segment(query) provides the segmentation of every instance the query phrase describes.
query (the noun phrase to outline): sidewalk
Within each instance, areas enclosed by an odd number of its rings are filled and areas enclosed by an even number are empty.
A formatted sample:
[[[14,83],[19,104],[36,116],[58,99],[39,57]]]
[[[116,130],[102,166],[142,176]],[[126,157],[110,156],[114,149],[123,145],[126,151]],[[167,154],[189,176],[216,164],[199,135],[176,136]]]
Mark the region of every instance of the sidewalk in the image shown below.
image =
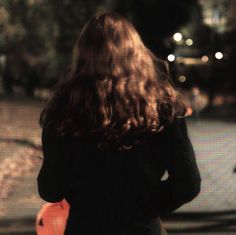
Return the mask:
[[[202,118],[198,121],[191,119],[188,120],[189,133],[194,146],[202,178],[202,190],[199,196],[193,201],[187,204],[163,220],[169,234],[186,234],[190,235],[193,234],[236,234],[236,176],[232,170],[236,163],[236,159],[235,155],[236,151],[236,123],[231,115],[228,110],[223,112],[225,117],[213,115],[214,111],[202,114]],[[37,157],[41,155],[40,148],[41,141],[40,129],[37,123],[38,117],[42,107],[42,102],[35,101],[19,100],[8,100],[0,99],[1,114],[0,115],[1,130],[0,134],[0,145],[1,150],[0,155],[0,180],[3,186],[0,190],[0,235],[35,235],[34,226],[36,216],[44,201],[38,197],[35,181],[42,162]],[[4,189],[6,193],[4,197]]]
[[[194,147],[198,164],[200,170],[202,181],[201,193],[191,202],[183,206],[165,220],[167,228],[169,229],[170,234],[236,234],[236,174],[232,172],[236,162],[236,145],[235,141],[236,137],[236,122],[223,121],[223,118],[216,118],[213,120],[205,115],[205,118],[197,121],[189,118],[188,123],[189,135]]]
[[[0,235],[21,235],[35,234],[34,230],[35,226],[34,226],[36,215],[44,202],[38,195],[35,182],[38,171],[42,161],[37,157],[41,155],[40,146],[41,142],[40,131],[38,124],[38,116],[42,106],[40,102],[25,100],[27,99],[9,99],[0,99],[0,121],[1,125],[0,138],[0,193]]]

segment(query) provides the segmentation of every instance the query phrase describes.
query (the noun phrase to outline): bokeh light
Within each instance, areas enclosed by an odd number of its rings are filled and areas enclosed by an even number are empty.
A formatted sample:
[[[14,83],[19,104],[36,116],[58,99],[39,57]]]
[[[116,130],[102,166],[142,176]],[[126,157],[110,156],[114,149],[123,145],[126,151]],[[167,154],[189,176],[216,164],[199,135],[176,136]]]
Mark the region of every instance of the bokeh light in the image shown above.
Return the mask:
[[[188,39],[185,41],[187,46],[192,46],[193,44],[193,40],[192,39]]]
[[[169,60],[167,61],[173,62],[175,59],[175,55],[171,54],[169,54],[167,58]]]
[[[223,56],[222,52],[216,52],[215,54],[215,58],[219,60],[223,58]]]
[[[209,61],[209,57],[207,55],[203,55],[205,56],[202,56],[201,60],[206,63]]]
[[[178,32],[173,35],[173,39],[178,42],[182,40],[182,34]]]
[[[186,76],[182,75],[180,76],[179,76],[178,80],[183,83],[186,82],[187,79]]]

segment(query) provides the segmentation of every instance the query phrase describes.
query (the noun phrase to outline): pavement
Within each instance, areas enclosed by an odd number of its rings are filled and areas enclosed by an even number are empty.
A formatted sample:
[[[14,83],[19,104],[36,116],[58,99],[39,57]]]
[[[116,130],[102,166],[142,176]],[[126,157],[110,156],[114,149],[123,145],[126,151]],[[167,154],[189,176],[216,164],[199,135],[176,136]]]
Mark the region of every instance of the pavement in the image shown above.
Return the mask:
[[[234,119],[235,110],[231,107],[227,109],[202,112],[200,119],[188,118],[188,124],[189,134],[193,144],[202,178],[202,187],[201,192],[198,197],[191,202],[181,207],[174,213],[163,219],[163,222],[169,233],[178,235],[185,234],[236,234],[236,174],[232,172],[236,162],[236,123]],[[0,97],[0,186],[0,235],[31,235],[35,234],[35,219],[37,214],[41,207],[45,202],[38,196],[36,185],[36,178],[41,165],[41,160],[38,158],[42,155],[40,147],[41,143],[41,131],[38,124],[38,117],[44,103],[41,101],[24,99]]]
[[[188,122],[189,135],[194,147],[198,164],[202,179],[202,185],[201,192],[198,197],[191,202],[183,206],[166,219],[166,225],[170,234],[236,234],[236,174],[232,172],[236,163],[236,145],[235,141],[236,137],[236,123],[227,121],[206,119],[194,120],[189,119]]]

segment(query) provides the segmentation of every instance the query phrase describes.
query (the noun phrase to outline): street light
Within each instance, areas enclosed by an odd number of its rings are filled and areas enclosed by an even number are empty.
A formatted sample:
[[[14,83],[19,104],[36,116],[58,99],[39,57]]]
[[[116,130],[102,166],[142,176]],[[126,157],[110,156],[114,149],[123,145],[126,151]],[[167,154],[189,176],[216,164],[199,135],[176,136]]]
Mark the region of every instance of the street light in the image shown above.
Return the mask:
[[[215,54],[215,58],[219,60],[223,58],[223,54],[220,52],[216,52]]]
[[[173,54],[169,54],[167,58],[169,60],[167,61],[173,62],[175,60],[175,56]]]
[[[192,46],[193,44],[193,40],[192,39],[188,39],[185,41],[187,46]]]
[[[207,61],[208,63],[209,57],[207,55],[203,55],[205,56],[202,56],[201,60],[206,63]]]
[[[179,76],[178,80],[183,83],[186,82],[187,79],[186,76],[182,75],[180,76]]]
[[[182,40],[182,34],[178,32],[173,35],[173,39],[178,42]]]

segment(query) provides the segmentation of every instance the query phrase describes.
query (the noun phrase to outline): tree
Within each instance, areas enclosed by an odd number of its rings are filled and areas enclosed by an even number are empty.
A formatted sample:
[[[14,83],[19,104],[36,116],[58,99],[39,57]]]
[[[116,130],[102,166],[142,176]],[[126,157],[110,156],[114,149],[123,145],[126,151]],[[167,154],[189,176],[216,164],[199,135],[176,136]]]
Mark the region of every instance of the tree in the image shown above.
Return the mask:
[[[27,95],[33,97],[35,86],[51,86],[59,79],[64,76],[67,68],[70,62],[70,56],[79,32],[86,20],[102,5],[103,1],[98,1],[92,0],[82,1],[64,0],[60,1],[52,0],[45,1],[41,0],[2,0],[0,7],[0,12],[6,19],[0,19],[0,47],[1,53],[5,55],[7,59],[6,61],[7,65],[3,69],[2,73],[5,86],[7,92],[12,92],[12,85],[17,83],[23,85]]]
[[[57,62],[58,67],[57,68],[60,72],[65,71],[68,65],[70,60],[71,52],[81,29],[85,22],[104,4],[104,0],[88,0],[84,1],[64,0],[60,1],[56,0],[49,0],[47,4],[53,17],[58,28],[58,34],[55,40],[55,45],[58,57],[57,56],[58,64]]]
[[[116,4],[114,8],[117,11],[131,19],[140,33],[146,45],[155,53],[162,57],[166,58],[167,54],[174,50],[174,45],[166,44],[166,39],[172,35],[182,26],[188,22],[191,18],[192,11],[197,4],[197,0],[184,0],[180,1],[164,0],[166,1],[158,0],[131,0],[127,1],[116,1]]]
[[[88,19],[98,10],[103,8],[117,11],[132,20],[143,38],[146,45],[151,48],[154,52],[164,57],[169,51],[173,50],[173,45],[168,46],[165,39],[174,33],[178,28],[189,20],[192,8],[198,0],[189,0],[175,1],[167,0],[163,1],[157,0],[132,0],[122,1],[114,0],[114,5],[112,1],[104,0],[88,0],[84,1],[64,0],[59,1],[55,0],[2,0],[0,4],[0,47],[1,53],[5,55],[7,65],[3,71],[6,90],[11,91],[12,82],[16,82],[23,85],[27,95],[33,96],[35,86],[52,86],[56,81],[64,76],[70,63],[72,50],[81,28]]]
[[[34,89],[38,84],[41,77],[47,76],[46,71],[50,74],[50,69],[48,65],[48,62],[54,53],[54,49],[52,45],[55,28],[51,18],[47,7],[39,0],[11,0],[7,1],[3,1],[1,7],[8,13],[8,19],[1,23],[1,51],[6,57],[6,65],[3,72],[4,80],[8,84],[7,87],[13,86],[12,82],[20,84],[24,87],[26,94],[32,97]],[[11,87],[8,91],[12,91]],[[12,79],[9,81],[10,76]]]

